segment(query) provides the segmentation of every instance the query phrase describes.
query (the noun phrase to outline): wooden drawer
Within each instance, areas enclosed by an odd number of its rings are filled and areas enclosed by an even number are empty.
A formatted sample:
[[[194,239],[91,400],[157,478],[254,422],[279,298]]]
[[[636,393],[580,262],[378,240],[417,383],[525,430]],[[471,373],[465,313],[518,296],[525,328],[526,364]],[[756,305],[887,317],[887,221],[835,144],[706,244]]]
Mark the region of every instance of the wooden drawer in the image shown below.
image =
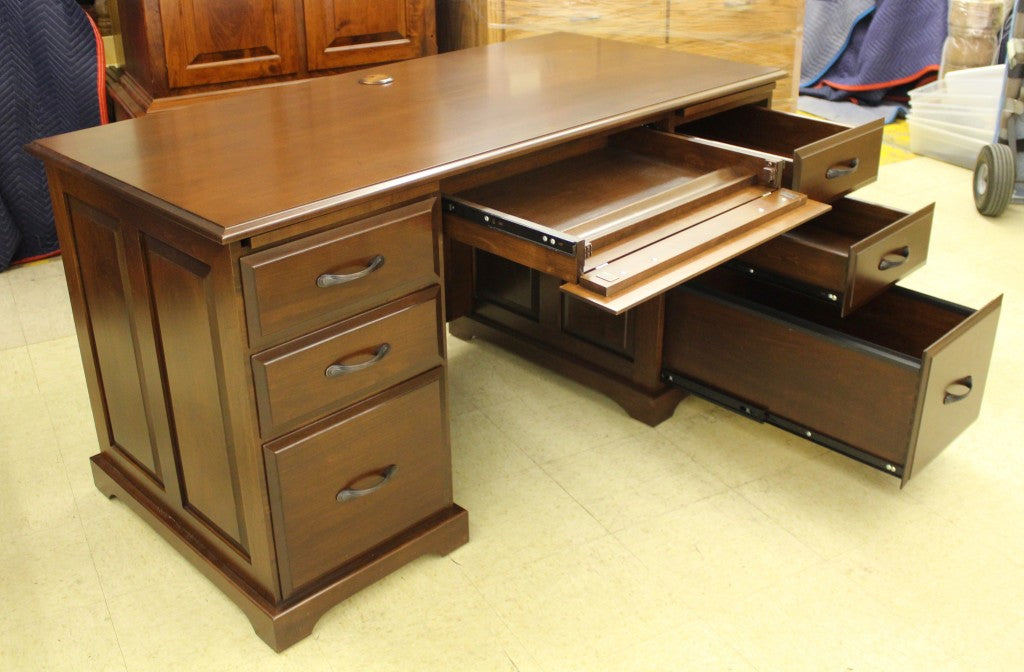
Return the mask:
[[[283,592],[286,597],[361,555],[371,551],[426,518],[452,505],[451,469],[442,370],[436,369],[305,429],[264,446],[272,518]]]
[[[444,351],[438,326],[441,322],[438,287],[432,287],[314,333],[270,349],[252,357],[252,364],[261,429],[266,438],[338,409],[442,363]]]
[[[436,233],[431,212],[435,199],[431,198],[241,258],[241,270],[250,338],[258,344],[279,333],[300,333],[358,313],[439,281]]]
[[[679,126],[678,132],[716,143],[745,148],[767,157],[774,156],[783,166],[783,185],[818,201],[830,201],[874,181],[877,177],[884,120],[879,119],[856,127],[849,127],[803,116],[781,112],[758,106],[743,106]]]
[[[898,287],[889,289],[849,317],[840,319],[829,307],[783,289],[752,281],[728,270],[717,269],[707,277],[671,292],[667,299],[664,379],[763,422],[767,421],[908,480],[978,416],[995,335],[1001,296],[977,311]]]
[[[677,135],[638,128],[609,138],[587,151],[504,176],[487,183],[445,195],[442,209],[446,233],[450,238],[564,280],[561,290],[616,315],[829,209],[793,191],[777,188],[778,173],[769,169],[770,161],[736,149],[712,148]]]
[[[833,304],[845,316],[923,264],[927,258],[934,205],[929,205],[914,213],[907,213],[842,197],[832,204],[833,210],[743,254],[729,265],[761,279],[779,283]]]

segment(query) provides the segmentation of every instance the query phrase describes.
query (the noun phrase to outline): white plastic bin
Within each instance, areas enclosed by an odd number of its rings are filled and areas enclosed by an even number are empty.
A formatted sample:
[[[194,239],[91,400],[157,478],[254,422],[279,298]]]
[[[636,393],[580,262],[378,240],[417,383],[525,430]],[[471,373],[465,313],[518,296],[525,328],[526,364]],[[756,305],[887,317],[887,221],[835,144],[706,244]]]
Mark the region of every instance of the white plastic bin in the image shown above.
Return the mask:
[[[908,119],[912,118],[930,123],[938,122],[975,129],[979,133],[990,139],[994,138],[994,133],[996,125],[996,108],[989,109],[958,106],[950,106],[926,104],[919,104],[911,109]]]
[[[981,148],[992,140],[985,140],[954,133],[926,120],[919,119],[911,115],[908,119],[910,135],[910,148],[913,153],[938,159],[969,169],[973,169]]]

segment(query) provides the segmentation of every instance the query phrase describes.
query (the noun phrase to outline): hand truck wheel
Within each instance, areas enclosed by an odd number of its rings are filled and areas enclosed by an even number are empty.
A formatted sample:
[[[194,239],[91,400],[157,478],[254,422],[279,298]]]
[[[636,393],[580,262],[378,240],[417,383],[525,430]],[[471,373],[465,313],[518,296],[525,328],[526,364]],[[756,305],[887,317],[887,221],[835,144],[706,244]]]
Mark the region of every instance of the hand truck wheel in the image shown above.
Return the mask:
[[[975,204],[979,213],[986,216],[998,216],[1004,212],[1012,197],[1015,186],[1015,161],[1011,147],[1002,144],[995,143],[984,146],[980,151],[974,171],[973,188]]]

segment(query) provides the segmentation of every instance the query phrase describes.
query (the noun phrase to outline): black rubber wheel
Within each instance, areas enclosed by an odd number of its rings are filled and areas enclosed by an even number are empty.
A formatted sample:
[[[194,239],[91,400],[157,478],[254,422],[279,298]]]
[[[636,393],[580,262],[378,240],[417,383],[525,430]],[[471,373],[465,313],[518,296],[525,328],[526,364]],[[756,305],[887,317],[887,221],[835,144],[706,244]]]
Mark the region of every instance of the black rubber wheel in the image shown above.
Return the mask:
[[[1009,146],[1001,144],[990,144],[983,147],[979,153],[974,172],[973,186],[975,204],[979,213],[986,216],[1000,216],[1011,200],[1015,185],[1015,158]]]

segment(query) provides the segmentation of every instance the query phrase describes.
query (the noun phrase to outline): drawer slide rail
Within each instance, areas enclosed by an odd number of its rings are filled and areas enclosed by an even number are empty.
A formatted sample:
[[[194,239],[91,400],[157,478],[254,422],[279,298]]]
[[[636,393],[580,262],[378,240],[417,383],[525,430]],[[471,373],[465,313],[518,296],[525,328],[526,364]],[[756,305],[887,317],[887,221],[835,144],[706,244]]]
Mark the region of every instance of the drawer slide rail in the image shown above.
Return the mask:
[[[762,423],[767,423],[823,446],[895,477],[902,478],[904,469],[902,465],[897,465],[831,437],[772,413],[764,409],[696,380],[666,369],[661,374],[662,381],[730,410],[738,414]]]
[[[832,304],[841,306],[843,302],[843,293],[838,292],[809,283],[790,278],[784,275],[758,268],[739,260],[732,260],[725,263],[724,266],[747,276],[779,286],[785,287],[806,296]]]
[[[578,238],[557,233],[548,229],[540,230],[530,222],[511,215],[468,202],[453,196],[444,196],[442,200],[443,211],[491,229],[498,230],[572,257],[577,256],[577,247],[581,242]]]

